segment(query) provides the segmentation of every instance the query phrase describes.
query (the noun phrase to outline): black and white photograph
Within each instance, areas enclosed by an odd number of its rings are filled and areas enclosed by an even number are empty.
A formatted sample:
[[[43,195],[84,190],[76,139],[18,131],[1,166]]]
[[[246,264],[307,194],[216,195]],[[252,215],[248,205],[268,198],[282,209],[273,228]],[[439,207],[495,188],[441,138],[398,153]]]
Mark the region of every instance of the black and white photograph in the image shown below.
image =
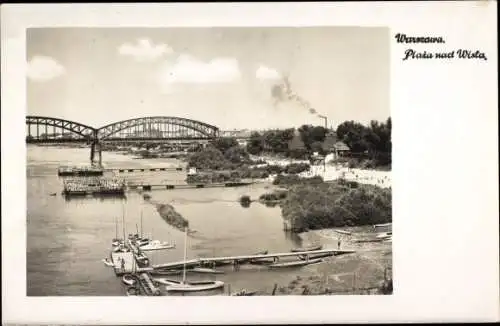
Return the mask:
[[[169,324],[190,325],[481,322],[500,321],[498,185],[498,96],[497,1],[387,2],[164,3],[1,4],[1,62],[2,324],[99,325]]]
[[[389,102],[389,29],[381,27],[306,27],[234,28],[33,28],[27,29],[27,105],[26,126],[27,164],[27,296],[161,296],[184,295],[274,296],[285,295],[392,295],[391,116]]]

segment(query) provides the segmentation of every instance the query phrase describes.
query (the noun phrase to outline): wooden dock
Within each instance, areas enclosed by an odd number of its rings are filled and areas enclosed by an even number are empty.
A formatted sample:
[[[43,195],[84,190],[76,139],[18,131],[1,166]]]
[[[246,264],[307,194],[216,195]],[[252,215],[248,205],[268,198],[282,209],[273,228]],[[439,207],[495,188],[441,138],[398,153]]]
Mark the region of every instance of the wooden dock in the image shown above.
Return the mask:
[[[345,254],[357,252],[354,250],[324,249],[321,250],[309,251],[266,254],[259,255],[257,254],[237,256],[216,257],[208,258],[199,258],[183,261],[162,264],[152,265],[153,269],[162,269],[175,268],[182,267],[185,263],[187,267],[188,266],[195,266],[200,264],[212,262],[235,261],[242,261],[255,259],[270,258],[274,258],[278,259],[281,257],[304,256],[311,256],[313,257],[318,254],[332,253],[332,255],[337,254]]]
[[[175,189],[185,189],[208,188],[234,187],[247,186],[252,184],[255,182],[228,182],[224,183],[217,183],[195,184],[169,184],[163,183],[159,184],[141,183],[129,183],[128,186],[131,189],[136,189],[140,188],[143,190],[152,190],[153,188],[160,189],[174,190]]]
[[[146,168],[140,167],[142,168],[108,168],[104,169],[104,171],[111,172],[125,173],[138,172],[145,172],[174,171],[185,171],[186,169],[182,167],[166,167],[150,168]]]
[[[114,270],[116,275],[119,276],[125,274],[139,272],[143,272],[152,271],[152,268],[139,268],[135,259],[135,255],[131,252],[111,252],[111,259],[114,265]],[[124,267],[122,270],[121,260],[125,261]]]

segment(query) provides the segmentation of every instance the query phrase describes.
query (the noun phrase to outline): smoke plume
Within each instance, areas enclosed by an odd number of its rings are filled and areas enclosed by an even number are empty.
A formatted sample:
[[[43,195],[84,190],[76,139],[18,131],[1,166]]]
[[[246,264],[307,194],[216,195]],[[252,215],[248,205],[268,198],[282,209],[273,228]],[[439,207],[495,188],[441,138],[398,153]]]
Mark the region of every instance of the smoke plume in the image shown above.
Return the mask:
[[[274,100],[274,105],[282,103],[290,102],[299,104],[300,107],[308,111],[310,114],[317,115],[318,113],[316,109],[312,108],[309,102],[298,94],[297,92],[292,89],[290,82],[287,76],[284,76],[280,82],[273,85],[271,89],[271,95]]]

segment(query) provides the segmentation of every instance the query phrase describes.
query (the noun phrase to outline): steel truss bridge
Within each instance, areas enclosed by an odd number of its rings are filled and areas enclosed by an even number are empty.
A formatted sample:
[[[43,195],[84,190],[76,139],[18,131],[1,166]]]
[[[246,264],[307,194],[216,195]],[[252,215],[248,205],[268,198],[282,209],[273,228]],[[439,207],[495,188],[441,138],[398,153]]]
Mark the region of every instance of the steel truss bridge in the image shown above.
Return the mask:
[[[198,121],[184,118],[159,116],[136,118],[117,122],[98,128],[59,118],[39,116],[26,116],[26,143],[60,143],[83,142],[91,145],[91,163],[95,162],[95,153],[99,153],[99,164],[102,160],[101,147],[102,142],[143,142],[204,142],[212,140],[220,136],[220,131],[218,127]]]

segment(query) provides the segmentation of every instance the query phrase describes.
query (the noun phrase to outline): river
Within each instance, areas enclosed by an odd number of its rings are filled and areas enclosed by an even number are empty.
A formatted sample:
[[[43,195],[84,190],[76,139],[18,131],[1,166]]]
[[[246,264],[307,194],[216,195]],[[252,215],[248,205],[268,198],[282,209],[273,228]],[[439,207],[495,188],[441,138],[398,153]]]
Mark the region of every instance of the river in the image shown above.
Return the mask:
[[[27,151],[27,296],[125,296],[125,286],[109,267],[104,266],[102,259],[109,256],[111,239],[115,237],[118,219],[118,233],[123,233],[122,219],[126,234],[132,233],[141,228],[141,214],[144,234],[163,241],[175,241],[176,249],[147,253],[153,264],[183,260],[184,250],[184,234],[170,226],[159,216],[152,202],[169,203],[190,222],[190,228],[197,231],[188,240],[188,259],[204,256],[221,256],[250,254],[263,250],[274,252],[285,252],[300,245],[300,239],[284,233],[280,207],[271,208],[254,202],[249,208],[243,208],[238,201],[241,195],[249,195],[252,199],[269,190],[265,183],[246,187],[228,188],[170,190],[151,190],[151,202],[146,201],[138,191],[129,191],[125,199],[101,198],[82,198],[67,200],[61,195],[62,179],[57,176],[57,169],[59,165],[87,164],[89,156],[89,149],[29,145]],[[275,283],[284,284],[295,278],[298,271],[270,270],[256,266],[242,266],[238,272],[229,267],[224,268],[225,274],[211,275],[188,274],[189,279],[215,279],[224,281],[233,291],[243,288],[269,292]],[[105,151],[102,156],[106,168],[133,167],[172,167],[185,164],[175,159],[160,159],[138,160],[126,155]],[[127,178],[184,181],[186,172],[159,172],[143,173],[127,173]],[[203,294],[218,295],[226,292],[217,291]]]

